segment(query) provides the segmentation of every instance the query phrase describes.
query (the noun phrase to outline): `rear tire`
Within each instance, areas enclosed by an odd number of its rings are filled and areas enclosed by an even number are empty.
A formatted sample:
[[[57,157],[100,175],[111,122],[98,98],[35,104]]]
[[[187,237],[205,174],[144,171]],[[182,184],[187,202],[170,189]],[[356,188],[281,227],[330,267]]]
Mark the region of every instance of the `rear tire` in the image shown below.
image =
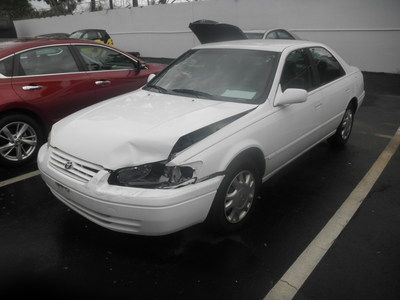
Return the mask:
[[[218,189],[208,216],[206,221],[211,230],[221,233],[236,231],[243,227],[247,222],[253,213],[261,184],[261,176],[254,162],[248,161],[234,163],[228,168],[225,176]]]
[[[38,123],[32,118],[23,114],[13,114],[0,117],[0,165],[7,166],[19,166],[30,162],[36,158],[38,151],[44,140],[42,129]]]
[[[336,147],[343,147],[347,142],[350,137],[353,125],[354,117],[355,112],[353,107],[349,104],[349,106],[347,107],[342,120],[335,133],[335,134],[328,139],[328,142],[331,146]]]

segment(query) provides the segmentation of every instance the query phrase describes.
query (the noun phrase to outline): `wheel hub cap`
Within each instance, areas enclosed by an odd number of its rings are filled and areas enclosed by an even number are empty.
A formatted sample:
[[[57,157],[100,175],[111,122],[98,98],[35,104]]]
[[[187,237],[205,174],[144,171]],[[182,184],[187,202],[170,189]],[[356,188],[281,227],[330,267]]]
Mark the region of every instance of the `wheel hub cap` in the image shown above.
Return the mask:
[[[347,110],[346,110],[342,123],[341,135],[344,140],[345,140],[349,137],[351,130],[352,126],[353,112],[349,109]]]
[[[255,191],[255,180],[253,174],[249,171],[241,171],[234,177],[229,186],[226,195],[224,205],[225,203],[225,216],[227,220],[231,223],[237,223],[243,220],[249,211],[253,202]]]

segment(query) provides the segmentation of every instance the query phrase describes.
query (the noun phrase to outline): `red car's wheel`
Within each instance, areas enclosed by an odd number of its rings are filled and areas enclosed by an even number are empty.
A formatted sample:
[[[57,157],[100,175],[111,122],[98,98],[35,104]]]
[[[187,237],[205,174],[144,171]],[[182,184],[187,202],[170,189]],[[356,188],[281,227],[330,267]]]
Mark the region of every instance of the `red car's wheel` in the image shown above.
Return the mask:
[[[14,166],[23,164],[33,160],[36,156],[39,148],[44,140],[42,131],[39,125],[35,120],[28,116],[19,114],[5,116],[0,118],[0,164],[5,165]]]

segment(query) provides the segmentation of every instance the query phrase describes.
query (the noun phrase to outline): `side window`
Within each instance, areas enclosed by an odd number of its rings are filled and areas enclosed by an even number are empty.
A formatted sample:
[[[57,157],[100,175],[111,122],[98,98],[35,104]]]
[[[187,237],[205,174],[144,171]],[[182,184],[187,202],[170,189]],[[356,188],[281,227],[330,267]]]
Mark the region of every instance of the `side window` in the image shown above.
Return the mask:
[[[282,30],[278,30],[277,33],[279,39],[294,39],[293,36],[286,31]]]
[[[84,34],[82,37],[84,39],[91,40],[102,39],[101,34],[99,32],[95,31],[89,31],[85,33]]]
[[[320,81],[320,84],[323,85],[332,81],[344,75],[345,72],[338,61],[336,59],[329,51],[324,48],[320,47],[309,48],[311,56],[315,63]]]
[[[135,69],[135,62],[131,59],[124,55],[116,51],[103,47],[91,46],[76,46],[83,59],[88,70],[92,71],[101,70],[107,70],[130,69]]]
[[[272,31],[268,33],[266,37],[266,39],[277,39],[277,36],[276,31]]]
[[[82,32],[78,31],[76,32],[71,33],[69,37],[73,39],[80,39],[82,34]]]
[[[308,91],[314,87],[311,67],[306,49],[300,49],[291,52],[287,57],[285,63],[282,73],[280,83],[283,91],[289,88],[295,88],[304,89]]]
[[[17,56],[18,70],[18,75],[29,75],[52,74],[61,73],[78,72],[79,70],[77,65],[68,47],[66,46],[55,46],[53,47],[45,47],[27,51],[22,53]]]
[[[0,75],[7,76],[5,77],[10,77],[12,76],[13,60],[13,56],[10,57],[6,59],[4,59],[0,61]]]

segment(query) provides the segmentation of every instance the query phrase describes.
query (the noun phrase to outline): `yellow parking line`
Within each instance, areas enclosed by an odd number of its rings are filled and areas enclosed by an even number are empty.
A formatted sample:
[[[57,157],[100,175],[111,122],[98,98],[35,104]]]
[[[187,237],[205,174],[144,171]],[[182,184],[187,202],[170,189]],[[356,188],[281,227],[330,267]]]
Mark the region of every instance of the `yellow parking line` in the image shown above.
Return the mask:
[[[20,181],[28,179],[32,177],[34,177],[40,174],[39,170],[38,170],[31,172],[15,177],[8,179],[4,181],[0,182],[0,187],[3,187]]]
[[[283,300],[293,299],[296,294],[332,245],[336,239],[354,215],[380,176],[390,160],[398,148],[400,143],[400,126],[392,138],[389,143],[372,166],[367,173],[325,226],[281,278],[269,292],[263,300],[274,300],[278,299]]]

